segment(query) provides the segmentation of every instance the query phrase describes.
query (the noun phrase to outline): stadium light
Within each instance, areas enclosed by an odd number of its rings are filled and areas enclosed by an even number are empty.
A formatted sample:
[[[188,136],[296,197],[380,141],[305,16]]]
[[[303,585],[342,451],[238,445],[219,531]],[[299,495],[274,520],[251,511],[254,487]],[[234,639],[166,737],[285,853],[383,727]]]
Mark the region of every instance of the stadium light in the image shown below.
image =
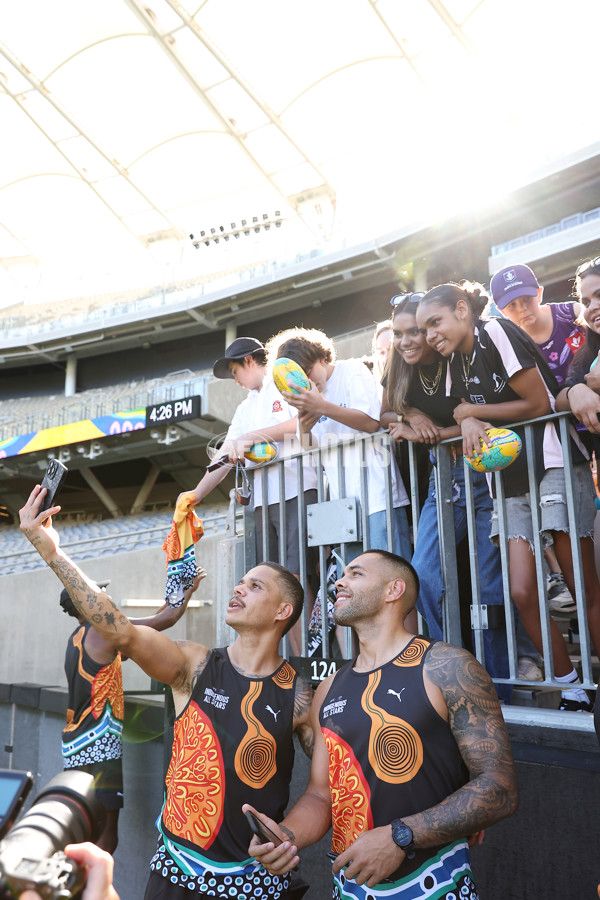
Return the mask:
[[[216,227],[202,230],[198,233],[190,233],[189,237],[195,249],[199,249],[202,244],[208,248],[212,244],[219,244],[221,240],[227,243],[232,237],[238,240],[242,234],[247,237],[253,232],[258,235],[261,231],[268,232],[273,227],[280,228],[282,224],[281,210],[275,210],[273,216],[266,212],[246,218],[241,218],[239,226],[235,221],[230,222],[228,228],[221,224]]]

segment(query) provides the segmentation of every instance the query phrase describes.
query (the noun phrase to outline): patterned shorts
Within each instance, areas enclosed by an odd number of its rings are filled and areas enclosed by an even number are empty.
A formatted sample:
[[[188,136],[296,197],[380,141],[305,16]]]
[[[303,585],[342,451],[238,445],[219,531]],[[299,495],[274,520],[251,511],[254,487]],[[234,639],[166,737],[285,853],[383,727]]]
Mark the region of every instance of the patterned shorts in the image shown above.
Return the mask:
[[[188,897],[194,893],[202,897],[220,898],[227,900],[284,900],[289,882],[289,876],[278,876],[269,874],[264,868],[255,866],[229,870],[227,874],[205,870],[193,876],[183,874],[171,857],[167,854],[164,845],[160,844],[156,853],[150,862],[151,874],[143,900],[176,900],[180,897]]]
[[[460,841],[445,847],[410,874],[393,882],[385,882],[370,888],[365,885],[358,885],[352,880],[345,879],[343,869],[334,875],[333,900],[480,900],[470,869],[469,851],[466,842]]]

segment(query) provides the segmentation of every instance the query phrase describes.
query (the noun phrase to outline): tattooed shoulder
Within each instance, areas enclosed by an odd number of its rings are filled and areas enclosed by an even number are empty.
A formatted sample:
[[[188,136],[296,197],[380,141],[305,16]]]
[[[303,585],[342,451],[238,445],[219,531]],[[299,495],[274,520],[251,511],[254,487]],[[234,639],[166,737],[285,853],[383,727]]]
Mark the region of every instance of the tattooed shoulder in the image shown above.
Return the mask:
[[[311,686],[305,682],[298,676],[295,684],[294,706],[293,727],[303,750],[307,757],[312,758],[314,743],[314,735],[310,717],[310,713],[313,697],[313,690]]]
[[[498,763],[511,761],[510,745],[495,688],[488,674],[474,657],[466,651],[443,643],[433,645],[427,656],[424,671],[427,676],[442,692],[448,709],[449,724],[465,761],[471,773],[484,770],[492,758]]]
[[[436,642],[431,647],[425,659],[424,668],[424,673],[441,691],[447,702],[462,694],[468,696],[477,701],[487,705],[490,699],[494,699],[497,708],[498,702],[494,686],[488,674],[472,654],[465,650],[442,642]]]
[[[308,716],[312,702],[313,696],[313,688],[299,677],[297,677],[296,681],[294,699],[294,720],[295,722]]]

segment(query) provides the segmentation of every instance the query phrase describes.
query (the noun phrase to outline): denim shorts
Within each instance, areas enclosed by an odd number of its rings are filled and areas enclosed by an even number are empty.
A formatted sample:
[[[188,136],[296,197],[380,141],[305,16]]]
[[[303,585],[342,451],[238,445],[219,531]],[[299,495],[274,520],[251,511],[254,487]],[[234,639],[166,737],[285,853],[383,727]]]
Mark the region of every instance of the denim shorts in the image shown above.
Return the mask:
[[[552,543],[551,531],[569,531],[566,497],[566,482],[563,468],[554,468],[547,470],[540,484],[540,500],[541,536],[545,547]],[[596,511],[594,499],[595,490],[589,463],[585,462],[572,468],[575,513],[577,518],[579,538],[593,536]],[[507,539],[526,539],[533,548],[534,537],[530,497],[529,493],[506,499],[506,518],[508,526]],[[499,531],[497,499],[494,504],[490,537],[492,541],[497,542]]]

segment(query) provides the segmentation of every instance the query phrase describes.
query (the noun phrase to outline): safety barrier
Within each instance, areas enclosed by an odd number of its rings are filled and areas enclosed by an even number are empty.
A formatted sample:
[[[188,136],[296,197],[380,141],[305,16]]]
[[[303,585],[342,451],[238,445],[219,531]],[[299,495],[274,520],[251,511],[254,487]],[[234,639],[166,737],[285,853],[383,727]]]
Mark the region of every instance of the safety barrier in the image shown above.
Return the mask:
[[[263,495],[267,500],[261,508],[263,541],[257,555],[255,517],[251,505],[243,507],[244,552],[240,562],[246,572],[259,559],[269,559],[267,531],[269,497],[267,475],[274,467],[278,473],[278,504],[281,523],[278,562],[286,564],[285,529],[284,474],[284,467],[295,469],[298,494],[298,525],[300,560],[300,580],[306,590],[308,579],[307,551],[313,546],[318,550],[320,595],[323,599],[321,620],[322,654],[301,663],[302,672],[314,682],[326,677],[340,663],[327,657],[328,627],[326,608],[327,586],[327,547],[334,547],[340,567],[370,545],[367,476],[370,446],[375,451],[377,461],[386,471],[386,514],[387,548],[393,548],[391,461],[394,443],[385,432],[372,435],[361,434],[351,441],[302,451],[288,451],[275,461],[248,471],[248,482],[260,478]],[[506,513],[503,471],[494,473],[498,501],[499,545],[502,567],[503,605],[510,676],[494,679],[497,685],[560,689],[553,670],[543,546],[540,535],[539,488],[534,472],[534,426],[554,419],[564,453],[568,520],[574,571],[576,610],[573,616],[579,634],[580,670],[583,689],[595,690],[590,639],[587,625],[585,592],[573,488],[573,469],[571,457],[570,421],[568,414],[559,414],[518,424],[526,433],[522,453],[526,454],[535,538],[533,543],[542,636],[545,676],[543,681],[527,682],[517,676],[517,618],[510,591]],[[451,473],[454,439],[438,444],[435,450],[435,480],[441,567],[444,590],[444,639],[457,645],[463,643],[463,635],[471,630],[474,654],[485,666],[484,637],[493,617],[482,601],[482,587],[479,574],[472,470],[464,463],[468,547],[472,597],[467,623],[459,601],[460,580],[453,511],[453,487]],[[417,446],[408,442],[408,471],[403,474],[412,514],[412,541],[417,539],[420,503],[417,480]],[[307,506],[304,500],[304,468],[306,457],[310,458],[317,471],[317,504]],[[324,453],[337,455],[338,482],[335,491],[341,499],[329,501],[323,462]],[[360,497],[346,497],[345,474],[350,453],[355,464],[357,452],[360,467]],[[302,616],[302,658],[307,656],[307,611]],[[350,628],[346,632],[342,654],[345,659],[352,657],[352,640]],[[552,710],[539,710],[550,715]]]

